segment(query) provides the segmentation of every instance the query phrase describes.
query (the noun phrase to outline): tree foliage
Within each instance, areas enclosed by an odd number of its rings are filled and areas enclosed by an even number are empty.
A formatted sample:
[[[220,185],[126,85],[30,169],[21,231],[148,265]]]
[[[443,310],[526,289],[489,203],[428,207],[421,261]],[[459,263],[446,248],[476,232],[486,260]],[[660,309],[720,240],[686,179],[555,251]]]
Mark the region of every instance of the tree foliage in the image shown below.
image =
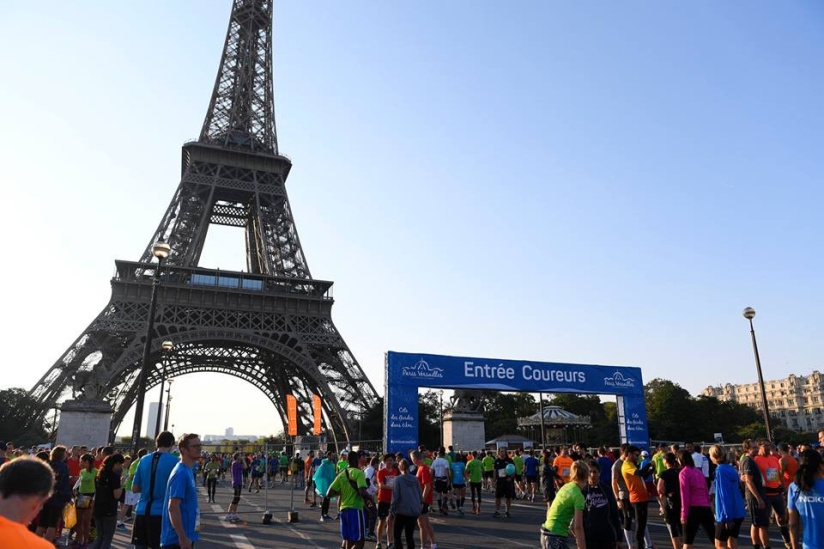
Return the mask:
[[[40,421],[33,421],[32,418],[36,416],[38,405],[25,389],[18,388],[0,390],[0,440],[11,442],[16,446],[27,446],[49,442],[52,426],[48,420]]]
[[[715,433],[722,433],[725,442],[738,442],[745,438],[756,438],[764,433],[763,424],[759,423],[759,413],[747,405],[730,401],[721,401],[714,397],[703,396],[693,397],[679,385],[669,380],[657,378],[645,384],[645,395],[650,433],[651,439],[681,441],[713,441]]]

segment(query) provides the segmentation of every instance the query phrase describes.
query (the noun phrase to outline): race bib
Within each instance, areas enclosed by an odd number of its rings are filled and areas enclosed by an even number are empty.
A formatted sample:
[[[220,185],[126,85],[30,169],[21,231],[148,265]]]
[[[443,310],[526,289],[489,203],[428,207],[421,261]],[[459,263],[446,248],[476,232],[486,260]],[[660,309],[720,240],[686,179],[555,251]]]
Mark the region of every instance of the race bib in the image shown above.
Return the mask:
[[[569,477],[570,475],[570,468],[568,467],[566,467],[562,469],[562,476],[565,477]]]
[[[384,483],[384,488],[389,489],[393,489],[396,477],[394,476],[387,476]]]
[[[505,467],[503,468],[498,470],[498,476],[501,477],[505,477],[507,476]]]
[[[779,481],[779,470],[775,468],[768,468],[770,467],[766,468],[766,480],[769,482],[775,482]]]

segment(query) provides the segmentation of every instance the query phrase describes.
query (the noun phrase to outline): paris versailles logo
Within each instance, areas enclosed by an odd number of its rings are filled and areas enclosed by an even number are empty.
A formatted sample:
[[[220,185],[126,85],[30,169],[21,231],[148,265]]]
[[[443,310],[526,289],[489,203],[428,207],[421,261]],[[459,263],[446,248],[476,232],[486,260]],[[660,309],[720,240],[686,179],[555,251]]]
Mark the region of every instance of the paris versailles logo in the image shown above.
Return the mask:
[[[421,359],[412,366],[403,366],[401,374],[405,377],[421,378],[425,379],[442,378],[444,369],[430,366],[425,360]]]
[[[605,385],[609,387],[635,387],[635,381],[631,378],[624,377],[620,372],[616,371],[612,376],[604,378]]]

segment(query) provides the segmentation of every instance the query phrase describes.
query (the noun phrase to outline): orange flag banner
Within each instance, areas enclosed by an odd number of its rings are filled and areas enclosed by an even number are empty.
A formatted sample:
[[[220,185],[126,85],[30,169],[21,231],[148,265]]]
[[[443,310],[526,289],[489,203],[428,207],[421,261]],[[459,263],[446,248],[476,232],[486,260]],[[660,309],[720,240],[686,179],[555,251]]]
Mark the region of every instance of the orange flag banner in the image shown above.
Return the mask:
[[[287,401],[287,407],[288,423],[287,434],[290,436],[297,436],[297,402],[296,398],[292,395],[287,395],[286,399]]]
[[[313,395],[313,414],[314,418],[313,433],[316,436],[321,434],[322,410],[321,402],[321,398],[317,395]]]

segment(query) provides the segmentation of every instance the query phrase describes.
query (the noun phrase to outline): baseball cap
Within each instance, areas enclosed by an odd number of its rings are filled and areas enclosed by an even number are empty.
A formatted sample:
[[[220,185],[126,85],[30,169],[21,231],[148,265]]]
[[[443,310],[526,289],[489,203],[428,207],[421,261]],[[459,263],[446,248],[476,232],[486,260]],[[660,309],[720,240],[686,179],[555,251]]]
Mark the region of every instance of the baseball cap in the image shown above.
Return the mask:
[[[644,457],[648,457],[649,455],[649,453],[645,450],[641,452],[641,456]]]

